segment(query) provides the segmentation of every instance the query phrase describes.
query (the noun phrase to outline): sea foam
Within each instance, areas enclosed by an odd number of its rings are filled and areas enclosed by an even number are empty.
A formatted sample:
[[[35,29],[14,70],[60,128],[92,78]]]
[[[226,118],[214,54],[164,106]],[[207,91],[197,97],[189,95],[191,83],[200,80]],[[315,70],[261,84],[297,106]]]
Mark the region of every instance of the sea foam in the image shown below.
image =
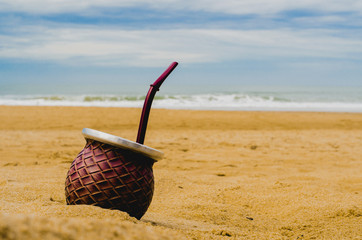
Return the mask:
[[[246,94],[240,93],[223,93],[217,94],[163,95],[156,96],[152,106],[154,108],[179,109],[204,110],[228,110],[275,111],[316,111],[339,112],[362,112],[362,100],[358,99],[309,98],[291,98],[286,95],[253,93]],[[0,97],[0,105],[31,106],[82,106],[87,107],[91,106],[100,107],[134,107],[139,108],[143,106],[145,96],[141,95],[123,95],[119,96],[115,95],[45,95],[4,95]]]

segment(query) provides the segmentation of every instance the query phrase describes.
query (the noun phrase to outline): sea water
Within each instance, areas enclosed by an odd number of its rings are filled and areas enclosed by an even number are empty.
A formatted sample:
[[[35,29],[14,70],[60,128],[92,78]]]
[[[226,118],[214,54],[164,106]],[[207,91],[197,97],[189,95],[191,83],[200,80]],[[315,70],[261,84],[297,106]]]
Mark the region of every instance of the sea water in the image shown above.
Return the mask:
[[[229,86],[217,87],[219,86],[190,86],[186,87],[169,85],[170,86],[164,87],[157,93],[152,106],[154,108],[179,109],[204,110],[229,110],[238,111],[242,110],[255,111],[310,111],[333,112],[362,112],[362,86],[357,87],[335,86]],[[45,106],[83,106],[112,107],[132,107],[141,108],[148,90],[148,86],[135,86],[97,87],[91,86],[87,88],[80,86],[45,87],[35,89],[24,86],[16,88],[4,88],[0,89],[0,105]]]

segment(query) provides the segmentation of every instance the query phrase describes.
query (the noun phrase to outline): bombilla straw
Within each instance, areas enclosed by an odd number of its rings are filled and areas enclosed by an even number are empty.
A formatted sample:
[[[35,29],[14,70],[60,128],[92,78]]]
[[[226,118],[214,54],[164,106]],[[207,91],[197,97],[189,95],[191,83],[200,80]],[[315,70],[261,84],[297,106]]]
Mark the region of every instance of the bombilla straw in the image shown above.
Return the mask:
[[[145,136],[148,120],[151,107],[153,99],[156,93],[159,89],[161,85],[164,81],[169,75],[176,67],[178,64],[177,62],[173,62],[166,70],[154,83],[150,85],[150,88],[145,99],[145,101],[143,107],[138,131],[137,140],[136,142],[142,144],[144,143]]]

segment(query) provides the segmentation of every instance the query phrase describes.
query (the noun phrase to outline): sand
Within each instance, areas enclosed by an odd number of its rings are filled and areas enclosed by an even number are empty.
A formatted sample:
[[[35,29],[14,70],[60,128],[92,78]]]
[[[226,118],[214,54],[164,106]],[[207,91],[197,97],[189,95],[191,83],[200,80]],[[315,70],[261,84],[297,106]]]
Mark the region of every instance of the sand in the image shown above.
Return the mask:
[[[141,109],[73,107],[24,107],[0,106],[0,239],[362,239],[362,114],[344,113],[255,112],[197,111],[152,109],[145,144],[165,152],[165,158],[154,165],[155,191],[151,206],[141,220],[137,220],[120,211],[82,205],[70,206],[65,204],[64,185],[65,177],[72,161],[85,144],[81,131],[85,126],[135,141]]]

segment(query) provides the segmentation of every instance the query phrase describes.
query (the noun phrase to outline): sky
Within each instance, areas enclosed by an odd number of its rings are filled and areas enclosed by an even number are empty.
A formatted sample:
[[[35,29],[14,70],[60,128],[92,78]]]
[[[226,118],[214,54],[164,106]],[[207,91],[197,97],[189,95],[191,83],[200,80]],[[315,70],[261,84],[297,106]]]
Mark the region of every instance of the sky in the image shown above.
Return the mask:
[[[168,86],[197,85],[230,88],[247,85],[290,86],[308,85],[329,86],[362,86],[362,1],[358,0],[222,0],[197,0],[189,1],[167,0],[75,0],[0,0],[0,87],[4,91],[22,86],[39,85],[52,87],[76,84],[93,85],[99,87],[104,83],[110,85],[138,85],[152,82],[174,61],[180,62]]]

